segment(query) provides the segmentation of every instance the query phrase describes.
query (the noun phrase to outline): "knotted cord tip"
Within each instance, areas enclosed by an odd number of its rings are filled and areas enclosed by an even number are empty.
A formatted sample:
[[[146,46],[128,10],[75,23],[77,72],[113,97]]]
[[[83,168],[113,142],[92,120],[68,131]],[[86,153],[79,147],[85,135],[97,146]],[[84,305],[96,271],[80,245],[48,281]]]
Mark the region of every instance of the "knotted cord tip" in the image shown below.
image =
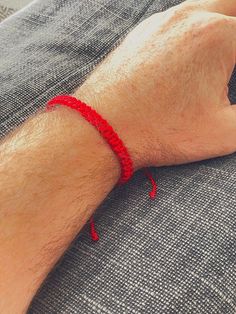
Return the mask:
[[[94,233],[91,232],[90,235],[91,233],[91,237],[93,241],[98,241],[99,239],[99,237],[97,233],[96,232]]]
[[[144,173],[148,179],[149,179],[152,186],[152,190],[153,191],[149,192],[149,195],[151,199],[155,199],[157,192],[157,184],[154,179],[149,169],[145,168],[143,169]]]
[[[99,240],[99,236],[95,228],[95,225],[93,217],[91,217],[90,222],[90,234],[93,241],[97,241]]]
[[[156,190],[153,190],[150,192],[149,193],[151,199],[155,199],[156,195]]]

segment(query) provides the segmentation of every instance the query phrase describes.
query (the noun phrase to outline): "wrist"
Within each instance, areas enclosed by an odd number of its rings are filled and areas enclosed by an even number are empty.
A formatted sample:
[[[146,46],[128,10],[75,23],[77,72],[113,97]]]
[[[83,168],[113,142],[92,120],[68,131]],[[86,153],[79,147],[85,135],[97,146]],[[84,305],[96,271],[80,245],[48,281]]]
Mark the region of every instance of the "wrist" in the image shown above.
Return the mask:
[[[127,149],[133,163],[134,171],[149,165],[149,143],[146,139],[148,136],[148,130],[145,128],[142,117],[138,117],[138,113],[130,112],[130,105],[127,105],[127,100],[117,95],[114,97],[115,93],[109,92],[104,93],[100,91],[99,93],[92,93],[93,88],[90,84],[84,83],[74,94],[75,97],[93,108],[111,125],[122,141]]]
[[[91,124],[75,110],[64,106],[59,106],[49,113],[45,113],[50,120],[51,118],[51,124],[56,125],[58,136],[61,136],[62,142],[61,148],[59,148],[58,155],[61,156],[63,152],[64,158],[62,161],[63,166],[71,167],[71,173],[76,175],[76,169],[79,169],[80,172],[79,177],[83,171],[86,176],[88,170],[87,167],[93,168],[93,166],[99,159],[100,170],[102,173],[102,177],[106,173],[107,180],[114,186],[118,180],[120,175],[120,167],[119,162],[108,144],[95,127]],[[84,167],[84,171],[80,170]],[[99,172],[94,169],[93,171]],[[53,116],[50,118],[50,114]]]

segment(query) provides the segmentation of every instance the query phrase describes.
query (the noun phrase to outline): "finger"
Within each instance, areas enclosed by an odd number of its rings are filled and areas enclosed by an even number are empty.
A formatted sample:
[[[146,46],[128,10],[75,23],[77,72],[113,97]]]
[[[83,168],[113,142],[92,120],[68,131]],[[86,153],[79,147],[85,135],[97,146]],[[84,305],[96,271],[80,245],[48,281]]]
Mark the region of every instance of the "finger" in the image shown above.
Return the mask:
[[[197,1],[195,0],[191,0],[186,2],[193,3],[195,2],[197,7],[199,6],[201,8],[208,11],[222,14],[230,16],[236,16],[236,0],[201,0]]]

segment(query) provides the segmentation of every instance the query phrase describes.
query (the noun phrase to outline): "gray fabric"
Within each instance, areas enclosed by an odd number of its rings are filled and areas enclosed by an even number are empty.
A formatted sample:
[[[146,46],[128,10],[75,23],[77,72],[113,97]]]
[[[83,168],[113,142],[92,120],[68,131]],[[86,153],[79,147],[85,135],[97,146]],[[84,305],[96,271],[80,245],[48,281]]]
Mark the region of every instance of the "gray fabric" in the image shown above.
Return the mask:
[[[98,243],[93,243],[90,238],[87,225],[49,277],[34,300],[29,311],[30,314],[64,313],[107,314],[170,313],[231,314],[236,313],[236,197],[235,189],[236,176],[236,154],[193,164],[174,167],[152,168],[154,176],[158,179],[159,189],[158,196],[154,201],[149,199],[148,193],[150,186],[140,170],[129,183],[112,191],[96,212],[96,225],[101,238]],[[119,42],[122,37],[143,19],[180,1],[156,0],[80,0],[39,0],[0,24],[0,130],[2,136],[45,104],[46,100],[59,93],[69,92],[82,83],[88,74]],[[236,103],[236,72],[230,83],[230,100]]]
[[[0,0],[0,22],[6,18],[11,15],[15,12],[26,6],[31,0]]]

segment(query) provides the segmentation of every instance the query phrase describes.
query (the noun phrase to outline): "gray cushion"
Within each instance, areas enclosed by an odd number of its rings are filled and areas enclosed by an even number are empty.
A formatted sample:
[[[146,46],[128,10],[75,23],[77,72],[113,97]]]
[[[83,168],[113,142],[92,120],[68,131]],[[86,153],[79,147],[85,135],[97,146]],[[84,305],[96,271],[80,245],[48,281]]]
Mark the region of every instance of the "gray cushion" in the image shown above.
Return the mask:
[[[154,177],[158,179],[159,189],[157,199],[151,200],[147,194],[151,187],[141,171],[137,172],[129,183],[113,190],[96,212],[96,224],[101,240],[94,244],[88,235],[88,224],[83,230],[50,275],[32,303],[29,313],[34,314],[61,313],[110,314],[169,313],[231,314],[236,313],[236,197],[235,189],[236,177],[236,153],[229,156],[177,167],[152,168]],[[84,81],[87,75],[128,32],[143,19],[182,1],[155,0],[79,0],[36,0],[26,9],[5,20],[0,26],[0,135],[4,135],[45,104],[48,99],[57,94],[70,92]],[[236,73],[230,83],[230,100],[236,103]]]

